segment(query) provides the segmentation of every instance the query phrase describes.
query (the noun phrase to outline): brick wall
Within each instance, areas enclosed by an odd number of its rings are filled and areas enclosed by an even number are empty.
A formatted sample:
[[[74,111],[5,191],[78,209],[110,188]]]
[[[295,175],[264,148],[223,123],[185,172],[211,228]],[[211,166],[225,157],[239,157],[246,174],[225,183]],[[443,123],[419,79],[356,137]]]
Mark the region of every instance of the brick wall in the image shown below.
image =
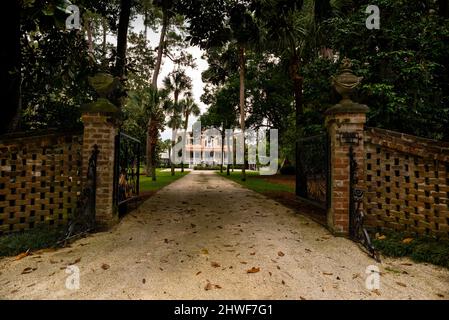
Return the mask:
[[[34,228],[37,224],[44,224],[57,226],[66,224],[69,216],[73,213],[76,207],[77,195],[81,191],[82,143],[82,134],[54,134],[27,136],[13,135],[0,137],[0,235],[12,232]]]
[[[449,237],[449,143],[440,142],[376,128],[366,128],[365,133],[365,153],[366,187],[365,206],[368,216],[367,224],[372,226],[420,234],[432,235],[445,238]]]

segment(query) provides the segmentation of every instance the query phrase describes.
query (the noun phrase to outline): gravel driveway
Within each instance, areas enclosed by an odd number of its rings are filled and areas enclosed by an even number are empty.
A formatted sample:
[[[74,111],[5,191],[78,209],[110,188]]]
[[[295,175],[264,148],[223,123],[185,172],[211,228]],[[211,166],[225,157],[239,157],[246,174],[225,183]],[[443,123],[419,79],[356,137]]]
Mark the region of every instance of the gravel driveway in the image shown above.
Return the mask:
[[[129,214],[111,231],[93,235],[73,243],[71,247],[51,252],[39,252],[17,261],[12,258],[0,259],[0,299],[449,299],[449,271],[435,266],[415,263],[407,259],[383,259],[382,265],[374,262],[354,243],[346,239],[333,237],[325,228],[279,204],[213,173],[195,171],[160,191],[137,210]],[[366,270],[372,264],[380,269],[380,290],[370,291],[365,287]],[[66,289],[66,269],[69,264],[80,270],[79,290]]]

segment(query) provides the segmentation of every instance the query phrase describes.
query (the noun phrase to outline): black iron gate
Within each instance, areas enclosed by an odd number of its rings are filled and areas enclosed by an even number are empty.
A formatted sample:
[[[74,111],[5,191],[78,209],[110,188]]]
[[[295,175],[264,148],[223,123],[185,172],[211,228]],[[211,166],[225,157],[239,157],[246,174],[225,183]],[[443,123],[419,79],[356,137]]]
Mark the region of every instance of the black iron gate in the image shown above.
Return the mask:
[[[317,135],[304,138],[298,140],[299,156],[300,163],[299,167],[302,172],[302,182],[306,185],[304,197],[312,203],[323,209],[328,209],[330,196],[330,155],[329,138],[327,132]]]
[[[358,188],[357,189],[358,179],[358,166],[353,148],[351,145],[349,153],[350,167],[350,206],[349,233],[351,239],[362,244],[376,261],[380,262],[380,257],[378,252],[373,245],[369,234],[364,225],[366,214],[363,208],[363,203],[364,191]]]
[[[114,203],[118,208],[120,215],[126,212],[130,202],[138,200],[140,190],[139,186],[140,180],[140,165],[141,145],[140,141],[132,137],[121,132],[116,136],[115,147],[115,161],[114,184]]]

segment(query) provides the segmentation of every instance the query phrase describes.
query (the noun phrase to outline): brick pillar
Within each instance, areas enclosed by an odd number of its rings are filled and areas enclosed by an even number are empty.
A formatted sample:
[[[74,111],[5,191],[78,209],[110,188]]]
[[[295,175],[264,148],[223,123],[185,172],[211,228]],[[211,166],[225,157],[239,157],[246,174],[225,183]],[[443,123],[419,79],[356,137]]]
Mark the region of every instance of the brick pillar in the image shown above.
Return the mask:
[[[330,203],[327,215],[327,225],[334,234],[345,236],[349,234],[350,209],[350,160],[349,156],[351,147],[358,165],[358,184],[363,187],[364,169],[364,162],[365,156],[363,143],[364,125],[366,122],[366,114],[370,109],[366,106],[354,102],[348,97],[352,90],[360,83],[361,78],[355,77],[350,69],[351,65],[348,59],[344,59],[342,67],[342,73],[332,80],[336,89],[343,97],[340,103],[326,111],[326,124],[330,139]]]
[[[95,107],[96,102],[83,109],[82,120],[84,125],[83,144],[83,176],[86,180],[88,165],[88,161],[92,153],[93,147],[97,144],[99,151],[97,162],[97,178],[96,201],[96,222],[98,227],[103,228],[108,227],[114,224],[118,221],[118,216],[113,202],[114,170],[115,138],[118,132],[118,128],[114,123],[113,118],[114,108],[108,111],[100,110]]]

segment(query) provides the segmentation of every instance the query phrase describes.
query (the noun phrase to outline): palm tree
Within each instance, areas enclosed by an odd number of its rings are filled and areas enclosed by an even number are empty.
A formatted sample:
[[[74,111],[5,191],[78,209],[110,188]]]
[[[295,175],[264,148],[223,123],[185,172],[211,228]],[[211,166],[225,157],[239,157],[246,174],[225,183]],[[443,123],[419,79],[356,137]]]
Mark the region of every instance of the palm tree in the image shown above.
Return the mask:
[[[167,99],[164,103],[164,109],[169,118],[167,125],[171,128],[172,132],[170,159],[171,171],[171,176],[175,175],[175,166],[173,162],[174,158],[174,147],[176,143],[177,134],[177,130],[182,126],[182,120],[181,111],[179,107],[179,104],[175,103],[172,99]]]
[[[190,93],[186,94],[186,98],[180,101],[179,105],[180,105],[184,119],[183,143],[186,144],[186,137],[188,126],[189,119],[190,115],[196,116],[197,117],[200,115],[201,111],[199,107],[195,102],[192,97],[191,91]],[[181,172],[184,172],[184,163],[182,160],[181,165]],[[183,148],[183,152],[185,152],[185,148]],[[183,160],[185,156],[183,153]]]
[[[174,100],[174,104],[178,106],[179,98],[184,92],[188,92],[192,90],[192,81],[190,77],[186,74],[185,70],[178,69],[171,72],[163,81],[166,92],[173,93]]]
[[[245,89],[246,67],[246,52],[250,46],[258,45],[259,37],[259,30],[255,22],[253,15],[249,12],[248,7],[241,3],[237,3],[231,10],[230,15],[230,20],[229,22],[233,40],[236,42],[238,50],[240,91],[239,105],[240,111],[240,124],[243,137],[243,148],[245,151],[245,121],[246,117],[245,108]],[[245,172],[246,161],[244,160],[242,171],[242,181],[246,181],[246,170]]]
[[[172,146],[174,148],[177,131],[181,126],[181,120],[177,119],[181,117],[182,110],[180,110],[179,101],[180,96],[186,92],[190,92],[192,89],[192,82],[191,78],[187,76],[185,70],[177,69],[172,72],[165,78],[163,82],[166,90],[169,94],[172,93],[174,100],[171,102],[167,101],[164,109],[171,117],[169,126],[172,130]],[[175,173],[175,169],[172,161],[171,167],[172,175],[176,174]]]
[[[313,1],[293,0],[288,2],[280,0],[278,1],[266,1],[256,9],[256,13],[259,23],[264,31],[264,41],[265,45],[283,57],[287,57],[289,66],[289,75],[293,85],[293,89],[296,114],[296,137],[298,140],[301,134],[300,129],[303,123],[304,112],[303,101],[303,85],[304,79],[301,73],[301,69],[304,55],[314,56],[315,52],[307,52],[316,50],[316,23],[321,21],[328,16],[331,9],[330,0],[317,0]],[[300,146],[296,143],[296,194],[307,198],[307,178],[300,162],[301,154]]]

